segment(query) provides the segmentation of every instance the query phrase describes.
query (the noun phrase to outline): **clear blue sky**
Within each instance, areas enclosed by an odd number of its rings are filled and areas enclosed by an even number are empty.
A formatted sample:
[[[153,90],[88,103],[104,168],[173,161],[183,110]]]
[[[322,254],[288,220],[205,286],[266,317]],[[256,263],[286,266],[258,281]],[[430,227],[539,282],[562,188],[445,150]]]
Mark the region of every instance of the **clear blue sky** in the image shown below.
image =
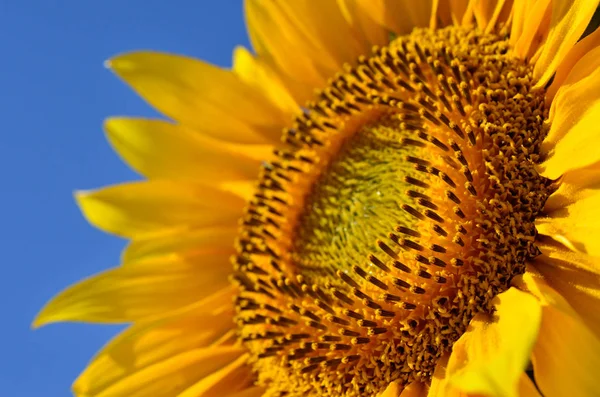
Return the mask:
[[[1,326],[0,395],[10,397],[49,397],[70,395],[70,384],[91,357],[119,328],[73,324],[51,325],[35,331],[30,330],[30,322],[44,302],[64,287],[86,276],[117,264],[124,242],[94,229],[84,221],[72,199],[72,190],[90,188],[137,178],[110,149],[101,130],[102,119],[110,115],[153,116],[154,112],[119,80],[103,67],[103,61],[115,53],[137,49],[153,49],[195,56],[220,65],[230,66],[232,47],[247,44],[241,0],[202,1],[184,0],[173,2],[155,0],[99,1],[64,0],[5,0],[0,2],[0,110],[2,117],[0,148],[0,162],[2,223],[0,238],[3,257],[0,293]]]

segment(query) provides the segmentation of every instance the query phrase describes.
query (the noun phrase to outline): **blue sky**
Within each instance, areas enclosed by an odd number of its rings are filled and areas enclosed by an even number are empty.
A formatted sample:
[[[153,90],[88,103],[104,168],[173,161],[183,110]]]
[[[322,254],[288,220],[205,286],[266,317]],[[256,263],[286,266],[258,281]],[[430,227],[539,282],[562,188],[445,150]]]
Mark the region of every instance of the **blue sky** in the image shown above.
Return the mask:
[[[2,224],[0,235],[3,257],[3,273],[0,291],[2,358],[0,362],[0,395],[5,396],[70,396],[70,384],[94,353],[117,331],[118,327],[65,324],[51,325],[35,331],[30,330],[31,320],[47,299],[66,286],[86,276],[117,264],[124,242],[94,229],[85,222],[74,203],[71,193],[76,189],[86,189],[137,178],[110,149],[101,130],[102,119],[110,115],[154,116],[154,112],[119,80],[102,66],[104,60],[119,52],[137,49],[153,49],[195,56],[219,65],[230,66],[232,47],[247,44],[241,0],[203,1],[182,0],[175,2],[152,0],[105,1],[57,0],[9,0],[0,2],[0,51],[2,58],[0,69],[0,106],[3,122],[0,143],[0,161]]]

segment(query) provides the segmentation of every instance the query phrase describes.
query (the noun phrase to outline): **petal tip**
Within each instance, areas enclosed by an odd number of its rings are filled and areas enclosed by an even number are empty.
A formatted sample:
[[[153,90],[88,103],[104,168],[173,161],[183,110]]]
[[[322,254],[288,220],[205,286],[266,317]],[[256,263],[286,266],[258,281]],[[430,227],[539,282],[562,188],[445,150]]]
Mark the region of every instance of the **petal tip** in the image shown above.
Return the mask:
[[[36,330],[40,328],[56,321],[53,317],[51,307],[54,300],[53,299],[45,303],[41,310],[37,313],[30,326],[32,330]]]

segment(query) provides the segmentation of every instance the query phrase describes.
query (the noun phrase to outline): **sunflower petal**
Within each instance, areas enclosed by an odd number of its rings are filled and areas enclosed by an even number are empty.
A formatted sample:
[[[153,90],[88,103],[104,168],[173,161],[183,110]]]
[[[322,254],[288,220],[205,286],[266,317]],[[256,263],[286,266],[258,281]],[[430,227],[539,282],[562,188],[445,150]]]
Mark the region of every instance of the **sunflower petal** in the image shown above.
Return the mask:
[[[390,383],[382,393],[378,394],[378,397],[398,397],[400,396],[402,391],[402,385],[395,381]]]
[[[598,5],[599,0],[552,0],[552,14],[549,33],[534,68],[534,78],[537,80],[536,87],[543,87],[549,80],[555,72],[564,58],[581,36],[588,24]]]
[[[544,176],[554,179],[571,169],[584,167],[600,161],[600,153],[595,146],[600,135],[597,126],[600,121],[600,53],[600,47],[596,47],[581,58],[573,68],[561,87],[557,92],[552,104],[550,115],[551,121],[551,127],[545,142],[546,150],[553,149],[547,161],[542,164]]]
[[[168,358],[163,361],[143,369],[113,385],[97,395],[83,394],[85,396],[109,397],[114,396],[142,397],[146,396],[169,397],[176,395],[188,386],[199,379],[210,375],[237,358],[244,352],[240,347],[227,346],[211,347],[194,349]]]
[[[358,4],[363,10],[367,14],[375,21],[391,30],[398,35],[407,34],[415,27],[425,27],[429,25],[432,13],[433,1],[427,1],[415,2],[411,0],[356,0]]]
[[[250,1],[246,0],[244,4],[249,36],[252,44],[260,59],[264,60],[278,75],[298,103],[303,103],[312,96],[314,89],[325,86],[328,75],[328,68],[323,66],[323,62],[333,62],[326,52],[322,57],[315,57],[315,49],[304,34],[298,27],[292,24],[288,16],[282,11],[280,2],[268,1]],[[322,60],[320,64],[316,64],[313,60]],[[294,79],[302,84],[293,84]],[[299,52],[303,56],[298,56]]]
[[[365,55],[370,53],[372,46],[377,45],[382,46],[389,42],[389,35],[387,30],[383,26],[372,19],[367,13],[363,12],[359,5],[355,0],[336,0],[344,17],[354,33],[357,36]]]
[[[272,119],[272,109],[254,89],[243,82],[235,73],[201,61],[181,56],[154,52],[134,52],[118,55],[106,63],[114,72],[131,85],[134,90],[161,112],[174,120],[219,139],[244,143],[268,143],[273,142],[267,137],[273,135],[270,126],[262,124]]]
[[[515,0],[512,9],[512,19],[510,37],[509,41],[514,47],[514,45],[520,37],[523,31],[526,17],[526,12],[532,1],[530,0]],[[513,47],[513,52],[515,49]]]
[[[469,394],[460,390],[450,383],[447,371],[448,359],[449,355],[447,354],[439,359],[435,368],[428,391],[426,395],[428,397],[469,397]]]
[[[220,289],[229,286],[228,277],[230,273],[229,260],[231,252],[222,255],[200,255],[184,258],[158,258],[105,271],[82,281],[61,292],[46,304],[35,320],[34,327],[54,322],[67,321],[118,323],[136,321],[181,307],[196,302]]]
[[[105,129],[108,139],[114,148],[131,167],[148,178],[187,179],[213,182],[225,180],[247,180],[256,178],[260,162],[233,150],[224,142],[204,136],[188,128],[161,120],[121,118],[110,118],[105,123]]]
[[[235,225],[244,205],[243,199],[235,195],[201,184],[180,181],[152,180],[153,181],[136,182],[117,185],[94,191],[78,192],[76,196],[79,205],[87,220],[95,226],[105,231],[121,236],[131,238],[173,230],[181,230],[206,226]]]
[[[506,22],[506,20],[512,10],[512,1],[506,0],[474,0],[472,3],[472,8],[478,27],[486,32],[490,32],[494,30],[499,22]]]
[[[525,369],[539,329],[541,318],[541,309],[538,302],[534,297],[514,288],[498,295],[497,311],[492,319],[480,315],[475,317],[471,322],[469,328],[454,345],[447,367],[447,374],[452,385],[467,393],[479,393],[488,396],[504,397],[509,396],[517,396],[519,380]]]
[[[427,391],[425,384],[420,382],[415,381],[407,385],[402,391],[400,395],[400,397],[425,397],[426,395],[426,389]]]
[[[378,394],[378,397],[426,397],[426,388],[424,384],[420,382],[413,382],[409,384],[403,388],[401,383],[395,381],[390,383],[386,389],[382,393]]]
[[[536,258],[534,265],[536,270],[540,272],[546,283],[563,296],[580,316],[583,322],[600,338],[600,258],[587,256],[589,255],[570,252],[561,247],[545,245],[540,245],[543,254]]]
[[[485,31],[496,7],[496,3],[503,3],[503,0],[495,1],[497,0],[473,0],[472,3],[473,12],[478,28]]]
[[[546,97],[549,103],[551,103],[557,91],[563,84],[575,65],[576,65],[581,58],[589,52],[600,45],[600,30],[597,29],[575,44],[570,50],[562,61],[558,68],[550,86],[546,92]]]
[[[600,191],[600,163],[596,163],[590,166],[567,171],[561,178],[559,187],[547,200],[544,207],[544,213],[549,214],[565,208],[578,201],[587,199],[599,193]]]
[[[134,263],[154,257],[177,257],[195,255],[201,254],[205,255],[212,254],[219,255],[231,253],[234,240],[238,233],[237,227],[214,227],[170,233],[131,240],[122,255],[122,260],[123,264]]]
[[[225,397],[261,397],[263,396],[265,391],[263,387],[253,386],[255,387],[248,388],[242,391],[236,392],[232,394],[229,394]]]
[[[288,123],[296,113],[300,111],[300,107],[296,102],[282,82],[278,79],[273,71],[267,67],[263,61],[249,52],[246,48],[239,46],[235,48],[233,55],[233,70],[244,82],[262,93],[273,107],[277,107],[279,112],[273,111],[272,117],[276,119],[279,117],[282,123]]]
[[[536,381],[543,394],[548,397],[577,396],[591,396],[600,395],[600,385],[597,378],[597,370],[600,366],[600,340],[583,323],[580,318],[567,301],[540,278],[534,276],[530,273],[526,273],[523,277],[524,284],[539,298],[542,304],[542,321],[538,339],[533,351],[532,358]]]
[[[533,382],[526,373],[523,373],[520,378],[518,389],[518,397],[543,397]]]
[[[514,45],[513,53],[522,58],[529,59],[535,53],[546,38],[550,24],[550,18],[552,10],[551,4],[551,0],[517,0],[513,9],[513,18],[516,16],[517,9],[520,15],[520,19],[513,19],[510,43]]]
[[[85,396],[95,396],[106,395],[107,391],[119,384],[125,384],[137,376],[139,372],[155,367],[157,376],[168,375],[168,371],[160,372],[160,364],[174,357],[201,348],[210,348],[225,333],[232,328],[231,318],[233,310],[231,303],[234,289],[229,289],[186,307],[133,325],[116,337],[101,350],[74,383],[73,388],[76,395]],[[198,379],[189,379],[194,382]]]
[[[357,39],[357,32],[353,31],[351,26],[345,18],[337,1],[321,2],[317,8],[312,0],[296,0],[292,1],[280,1],[281,8],[290,21],[296,26],[319,53],[321,60],[325,54],[331,59],[330,64],[332,75],[341,68],[344,63],[353,62],[359,55],[368,55],[372,47]]]
[[[220,397],[229,395],[242,390],[252,385],[252,369],[248,364],[248,354],[241,356],[223,368],[204,378],[189,388],[176,396],[181,397]]]
[[[566,206],[566,207],[549,212],[546,217],[536,219],[536,227],[539,233],[549,236],[573,250],[600,257],[600,243],[597,237],[600,232],[600,191],[596,190],[587,197],[581,198],[575,202]]]

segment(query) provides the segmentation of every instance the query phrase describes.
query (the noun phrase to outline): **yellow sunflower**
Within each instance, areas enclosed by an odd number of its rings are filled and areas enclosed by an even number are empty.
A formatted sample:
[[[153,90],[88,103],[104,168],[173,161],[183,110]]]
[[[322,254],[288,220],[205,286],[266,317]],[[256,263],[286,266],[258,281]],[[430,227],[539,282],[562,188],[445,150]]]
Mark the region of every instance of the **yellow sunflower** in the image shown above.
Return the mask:
[[[92,277],[60,293],[39,313],[35,326],[60,320],[132,324],[93,358],[72,388],[77,396],[438,396],[600,396],[600,243],[600,149],[600,30],[582,37],[599,3],[595,0],[435,1],[389,0],[249,0],[244,4],[254,53],[238,47],[230,71],[200,61],[163,53],[137,52],[116,56],[107,65],[171,121],[113,118],[105,126],[108,138],[119,154],[148,179],[76,195],[86,219],[99,228],[131,240],[118,267]]]

